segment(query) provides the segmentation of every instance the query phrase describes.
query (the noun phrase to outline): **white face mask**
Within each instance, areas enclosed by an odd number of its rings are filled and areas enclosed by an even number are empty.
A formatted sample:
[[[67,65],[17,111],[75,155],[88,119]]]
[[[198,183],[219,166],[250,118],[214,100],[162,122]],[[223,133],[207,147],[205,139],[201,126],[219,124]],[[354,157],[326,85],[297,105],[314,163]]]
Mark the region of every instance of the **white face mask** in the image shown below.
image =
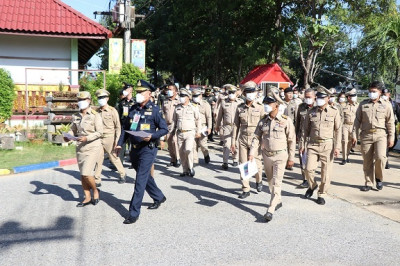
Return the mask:
[[[354,102],[357,102],[357,96],[353,96],[352,98],[351,96],[351,100]]]
[[[374,100],[378,98],[379,97],[379,93],[377,92],[369,92],[369,94],[368,95],[371,100]]]
[[[380,97],[384,100],[388,100],[388,96],[384,95],[383,95]]]
[[[182,104],[186,103],[186,97],[180,97],[179,99]]]
[[[325,105],[326,103],[325,99],[321,98],[317,98],[316,102],[318,107],[319,105],[320,107]]]
[[[229,99],[234,100],[236,98],[236,94],[234,93],[230,94],[228,94]]]
[[[198,103],[200,103],[200,98],[198,97],[193,97],[193,102]]]
[[[80,110],[83,110],[88,108],[89,106],[89,102],[86,100],[81,100],[83,101],[78,101],[78,106]]]
[[[343,97],[340,97],[339,100],[340,103],[342,103],[346,101],[347,100]]]
[[[168,90],[167,93],[168,98],[169,97],[173,97],[174,93],[172,90]]]
[[[268,104],[264,104],[264,109],[266,114],[270,114],[268,113],[272,112],[273,108],[269,105]]]
[[[284,92],[280,92],[280,95],[283,99],[284,95]]]
[[[107,103],[107,99],[103,98],[101,99],[99,99],[98,102],[100,106],[105,106]]]
[[[312,105],[314,102],[315,101],[311,98],[305,98],[304,101],[307,105]]]
[[[254,101],[254,100],[256,97],[256,93],[247,93],[246,95],[246,99],[249,101]]]
[[[138,93],[137,95],[136,93],[136,102],[139,103],[139,104],[144,102],[145,98],[142,94]]]
[[[329,97],[329,102],[332,103],[336,102],[336,98],[335,97],[331,97],[330,99]]]
[[[280,104],[282,105],[279,105],[278,110],[278,114],[282,115],[282,113],[283,115],[286,109],[286,106],[284,104]]]
[[[129,93],[125,90],[123,90],[123,95],[126,97]]]
[[[293,99],[294,99],[298,98],[298,94],[293,94]]]

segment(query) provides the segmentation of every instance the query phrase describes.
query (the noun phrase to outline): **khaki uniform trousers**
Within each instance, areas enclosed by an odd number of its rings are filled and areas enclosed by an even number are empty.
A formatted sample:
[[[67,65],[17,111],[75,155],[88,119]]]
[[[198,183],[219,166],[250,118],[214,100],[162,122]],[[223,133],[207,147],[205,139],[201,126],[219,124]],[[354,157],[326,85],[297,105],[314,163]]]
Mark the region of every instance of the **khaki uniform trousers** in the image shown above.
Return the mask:
[[[304,180],[306,180],[305,165],[306,167],[305,162],[303,162],[302,155],[302,153],[301,155],[299,151],[298,156],[299,154],[299,160],[300,164],[301,174]],[[304,152],[307,152],[307,150],[305,147]]]
[[[281,202],[281,190],[287,159],[288,161],[288,155],[287,151],[284,151],[272,156],[268,157],[264,151],[262,151],[262,155],[264,164],[264,169],[267,176],[267,179],[271,196],[270,204],[267,211],[273,214],[277,205]]]
[[[103,138],[102,139],[102,143],[103,149],[101,149],[101,151],[99,155],[99,159],[98,166],[95,173],[95,179],[96,183],[100,183],[101,181],[101,177],[102,167],[104,160],[104,151],[108,154],[110,162],[116,167],[118,172],[122,178],[125,177],[126,172],[120,159],[113,151],[114,145],[114,135],[110,135]]]
[[[387,159],[386,153],[387,143],[387,136],[385,130],[380,130],[374,133],[361,133],[360,137],[361,145],[361,151],[363,158],[363,169],[365,177],[365,186],[373,186],[375,183],[375,178],[383,181],[383,170],[385,166]]]
[[[193,152],[194,152],[193,156],[195,164],[196,163],[198,163],[198,150],[200,146],[200,148],[204,157],[208,156],[209,154],[207,142],[208,137],[201,134],[201,137],[196,139],[195,140]]]
[[[175,162],[178,160],[180,160],[180,156],[177,143],[177,135],[175,134],[168,134],[168,138],[167,140],[168,146],[168,150],[171,158],[171,162]],[[168,131],[171,132],[171,127],[169,124],[168,129]]]
[[[221,135],[223,142],[223,163],[228,163],[229,158],[231,151],[230,149],[232,145],[232,126],[226,125],[228,126],[223,126],[222,130],[222,135]],[[235,150],[235,152],[232,156],[233,162],[237,162],[238,160],[238,150]],[[238,147],[238,141],[237,141],[235,146]]]
[[[319,186],[318,197],[325,198],[328,188],[330,184],[330,176],[333,164],[334,155],[333,152],[333,141],[329,141],[324,143],[312,143],[308,144],[307,149],[307,160],[306,167],[305,171],[307,180],[309,183],[309,187],[312,189],[316,188],[318,185],[315,179],[315,171],[318,165],[318,158],[321,162],[321,183]]]
[[[352,137],[353,125],[343,124],[342,129],[342,156],[343,160],[346,160],[348,158],[350,151],[352,147]]]
[[[252,140],[253,135],[247,136],[240,134],[238,142],[239,152],[239,160],[240,164],[247,162],[250,151]],[[257,153],[254,157],[256,161],[258,169],[258,173],[255,175],[256,181],[259,184],[262,180],[262,173],[261,152],[261,146],[260,146]],[[249,192],[250,190],[250,179],[245,180],[241,177],[240,176],[242,183],[242,188],[243,192]]]
[[[177,136],[177,143],[179,148],[179,152],[183,169],[183,172],[188,172],[190,168],[191,170],[193,167],[193,149],[195,141],[195,130],[191,130],[186,132],[182,132],[178,131]]]

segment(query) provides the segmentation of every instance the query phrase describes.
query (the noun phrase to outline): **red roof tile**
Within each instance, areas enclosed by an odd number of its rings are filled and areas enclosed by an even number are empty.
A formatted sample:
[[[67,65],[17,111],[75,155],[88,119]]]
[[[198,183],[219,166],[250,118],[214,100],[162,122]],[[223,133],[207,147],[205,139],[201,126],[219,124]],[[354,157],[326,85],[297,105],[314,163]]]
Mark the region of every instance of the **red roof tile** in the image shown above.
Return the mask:
[[[253,81],[258,84],[262,82],[289,82],[292,86],[293,84],[290,79],[283,71],[277,63],[273,63],[275,64],[269,64],[256,66],[253,70],[252,69],[249,73],[240,83],[243,84],[249,81]]]
[[[25,34],[69,36],[87,38],[98,38],[105,39],[111,37],[112,33],[100,24],[90,19],[59,0],[24,0],[20,1],[10,0],[0,0],[0,33],[19,34]]]

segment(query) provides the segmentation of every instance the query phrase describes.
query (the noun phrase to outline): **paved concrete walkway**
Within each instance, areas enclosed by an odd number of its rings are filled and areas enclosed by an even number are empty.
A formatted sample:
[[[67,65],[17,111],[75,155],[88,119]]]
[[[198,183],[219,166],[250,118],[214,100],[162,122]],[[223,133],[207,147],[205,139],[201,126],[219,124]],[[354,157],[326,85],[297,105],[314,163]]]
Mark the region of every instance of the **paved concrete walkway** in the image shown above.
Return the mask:
[[[351,155],[352,163],[345,166],[335,163],[332,184],[326,206],[319,206],[312,200],[303,199],[304,189],[295,188],[301,182],[298,168],[286,173],[283,188],[283,208],[276,212],[271,223],[264,223],[262,217],[265,213],[269,196],[267,186],[261,194],[253,189],[250,197],[244,200],[236,198],[241,190],[237,169],[230,167],[229,171],[221,170],[220,146],[216,145],[211,164],[204,166],[201,154],[195,178],[179,177],[181,169],[164,167],[168,159],[166,151],[159,152],[156,167],[156,181],[167,197],[167,201],[157,210],[146,210],[152,201],[146,194],[140,218],[136,224],[122,225],[133,190],[133,179],[128,177],[128,183],[121,185],[117,183],[117,174],[104,167],[104,176],[99,205],[76,209],[75,204],[83,198],[77,165],[9,176],[0,177],[0,265],[36,265],[263,265],[273,264],[286,265],[310,264],[315,265],[394,265],[400,262],[400,231],[399,214],[400,188],[399,161],[393,162],[392,169],[385,171],[385,188],[381,191],[360,192],[359,187],[364,184],[360,155]],[[134,170],[127,170],[130,177],[135,175]]]

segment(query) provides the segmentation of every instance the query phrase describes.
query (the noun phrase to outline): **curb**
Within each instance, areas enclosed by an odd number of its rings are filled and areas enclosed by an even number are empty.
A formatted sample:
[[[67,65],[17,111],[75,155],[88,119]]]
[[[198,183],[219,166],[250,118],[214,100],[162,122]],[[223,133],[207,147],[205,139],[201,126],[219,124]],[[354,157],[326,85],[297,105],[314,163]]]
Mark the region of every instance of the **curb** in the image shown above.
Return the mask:
[[[77,160],[76,158],[72,158],[70,159],[61,160],[57,161],[53,161],[41,163],[29,165],[20,166],[12,168],[12,172],[8,169],[0,169],[0,176],[2,175],[6,175],[14,173],[14,174],[28,172],[37,170],[50,169],[48,168],[62,167],[70,165],[77,164]]]

